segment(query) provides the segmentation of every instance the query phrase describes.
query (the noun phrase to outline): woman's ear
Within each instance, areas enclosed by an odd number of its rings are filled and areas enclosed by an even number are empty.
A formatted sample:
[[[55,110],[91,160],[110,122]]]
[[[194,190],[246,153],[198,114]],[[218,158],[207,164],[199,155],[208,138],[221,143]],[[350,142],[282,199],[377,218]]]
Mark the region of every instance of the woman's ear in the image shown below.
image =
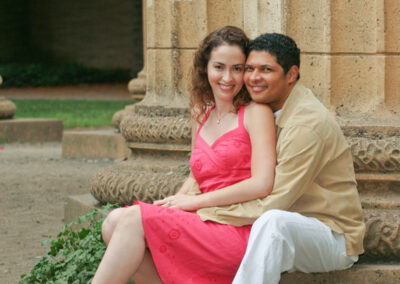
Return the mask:
[[[299,73],[299,67],[296,65],[292,65],[288,71],[287,74],[287,78],[289,83],[295,83],[297,80]]]

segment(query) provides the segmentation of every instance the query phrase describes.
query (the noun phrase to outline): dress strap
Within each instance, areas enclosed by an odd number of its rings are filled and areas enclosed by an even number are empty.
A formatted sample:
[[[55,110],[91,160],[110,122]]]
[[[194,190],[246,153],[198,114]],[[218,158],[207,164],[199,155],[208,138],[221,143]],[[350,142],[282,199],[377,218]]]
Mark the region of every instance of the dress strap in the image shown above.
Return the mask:
[[[238,113],[238,120],[239,128],[244,128],[244,112],[246,107],[247,106],[243,105],[241,106],[240,107]]]
[[[211,111],[215,108],[215,103],[206,113],[203,118],[197,131],[197,135],[198,135],[203,125],[207,119]]]

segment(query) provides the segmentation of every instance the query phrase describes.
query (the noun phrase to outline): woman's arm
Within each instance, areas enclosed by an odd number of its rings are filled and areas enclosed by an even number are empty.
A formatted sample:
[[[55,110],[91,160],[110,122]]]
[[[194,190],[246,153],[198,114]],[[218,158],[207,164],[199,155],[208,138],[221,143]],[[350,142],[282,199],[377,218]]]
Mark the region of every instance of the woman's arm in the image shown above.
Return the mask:
[[[177,208],[189,211],[193,211],[200,208],[227,205],[265,197],[272,191],[276,161],[276,155],[275,144],[276,144],[274,120],[272,111],[268,106],[254,103],[252,103],[246,108],[244,122],[250,137],[252,147],[251,162],[251,177],[233,185],[217,190],[194,196],[182,195],[171,196],[166,198],[164,203],[169,201],[170,207]]]

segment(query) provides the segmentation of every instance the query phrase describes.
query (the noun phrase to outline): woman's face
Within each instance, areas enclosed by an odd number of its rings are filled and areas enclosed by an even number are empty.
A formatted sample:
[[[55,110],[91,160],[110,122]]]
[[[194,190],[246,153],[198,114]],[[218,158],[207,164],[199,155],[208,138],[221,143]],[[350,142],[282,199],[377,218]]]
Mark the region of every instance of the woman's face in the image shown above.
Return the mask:
[[[207,70],[208,80],[212,89],[215,100],[229,101],[231,102],[241,89],[243,85],[243,79],[245,60],[245,56],[240,47],[233,45],[228,45],[224,44],[214,48],[211,53],[210,59],[207,65]]]

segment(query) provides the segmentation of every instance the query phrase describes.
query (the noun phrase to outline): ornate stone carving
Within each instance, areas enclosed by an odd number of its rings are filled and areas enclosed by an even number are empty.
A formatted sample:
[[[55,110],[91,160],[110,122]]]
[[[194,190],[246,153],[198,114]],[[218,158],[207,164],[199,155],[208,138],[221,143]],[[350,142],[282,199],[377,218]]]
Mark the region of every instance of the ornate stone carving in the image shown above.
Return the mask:
[[[350,145],[353,156],[354,164],[356,172],[372,172],[377,173],[400,172],[400,137],[385,137],[385,139],[379,140],[375,140],[370,138],[348,137],[348,141]]]
[[[124,117],[125,117],[128,115],[133,112],[134,106],[135,105],[128,105],[122,110],[118,111],[113,115],[112,120],[112,124],[116,130],[120,131],[120,124]]]
[[[137,200],[151,203],[155,200],[161,199],[167,196],[174,194],[181,186],[186,176],[184,173],[176,169],[175,170],[154,172],[154,171],[142,169],[129,163],[123,163],[99,170],[92,179],[90,191],[95,198],[102,202],[118,203],[121,205],[131,205]]]
[[[366,224],[366,234],[364,240],[364,246],[366,251],[363,258],[368,260],[375,259],[381,259],[387,261],[393,260],[400,261],[400,210],[384,210],[364,209],[364,216]]]
[[[13,117],[16,112],[16,108],[15,104],[11,101],[3,97],[0,97],[0,119],[9,119]]]
[[[190,121],[186,118],[182,116],[170,117],[154,117],[142,116],[135,113],[126,116],[122,121],[120,125],[121,133],[128,142],[132,141],[146,143],[169,143],[190,144],[191,138],[191,128]]]

